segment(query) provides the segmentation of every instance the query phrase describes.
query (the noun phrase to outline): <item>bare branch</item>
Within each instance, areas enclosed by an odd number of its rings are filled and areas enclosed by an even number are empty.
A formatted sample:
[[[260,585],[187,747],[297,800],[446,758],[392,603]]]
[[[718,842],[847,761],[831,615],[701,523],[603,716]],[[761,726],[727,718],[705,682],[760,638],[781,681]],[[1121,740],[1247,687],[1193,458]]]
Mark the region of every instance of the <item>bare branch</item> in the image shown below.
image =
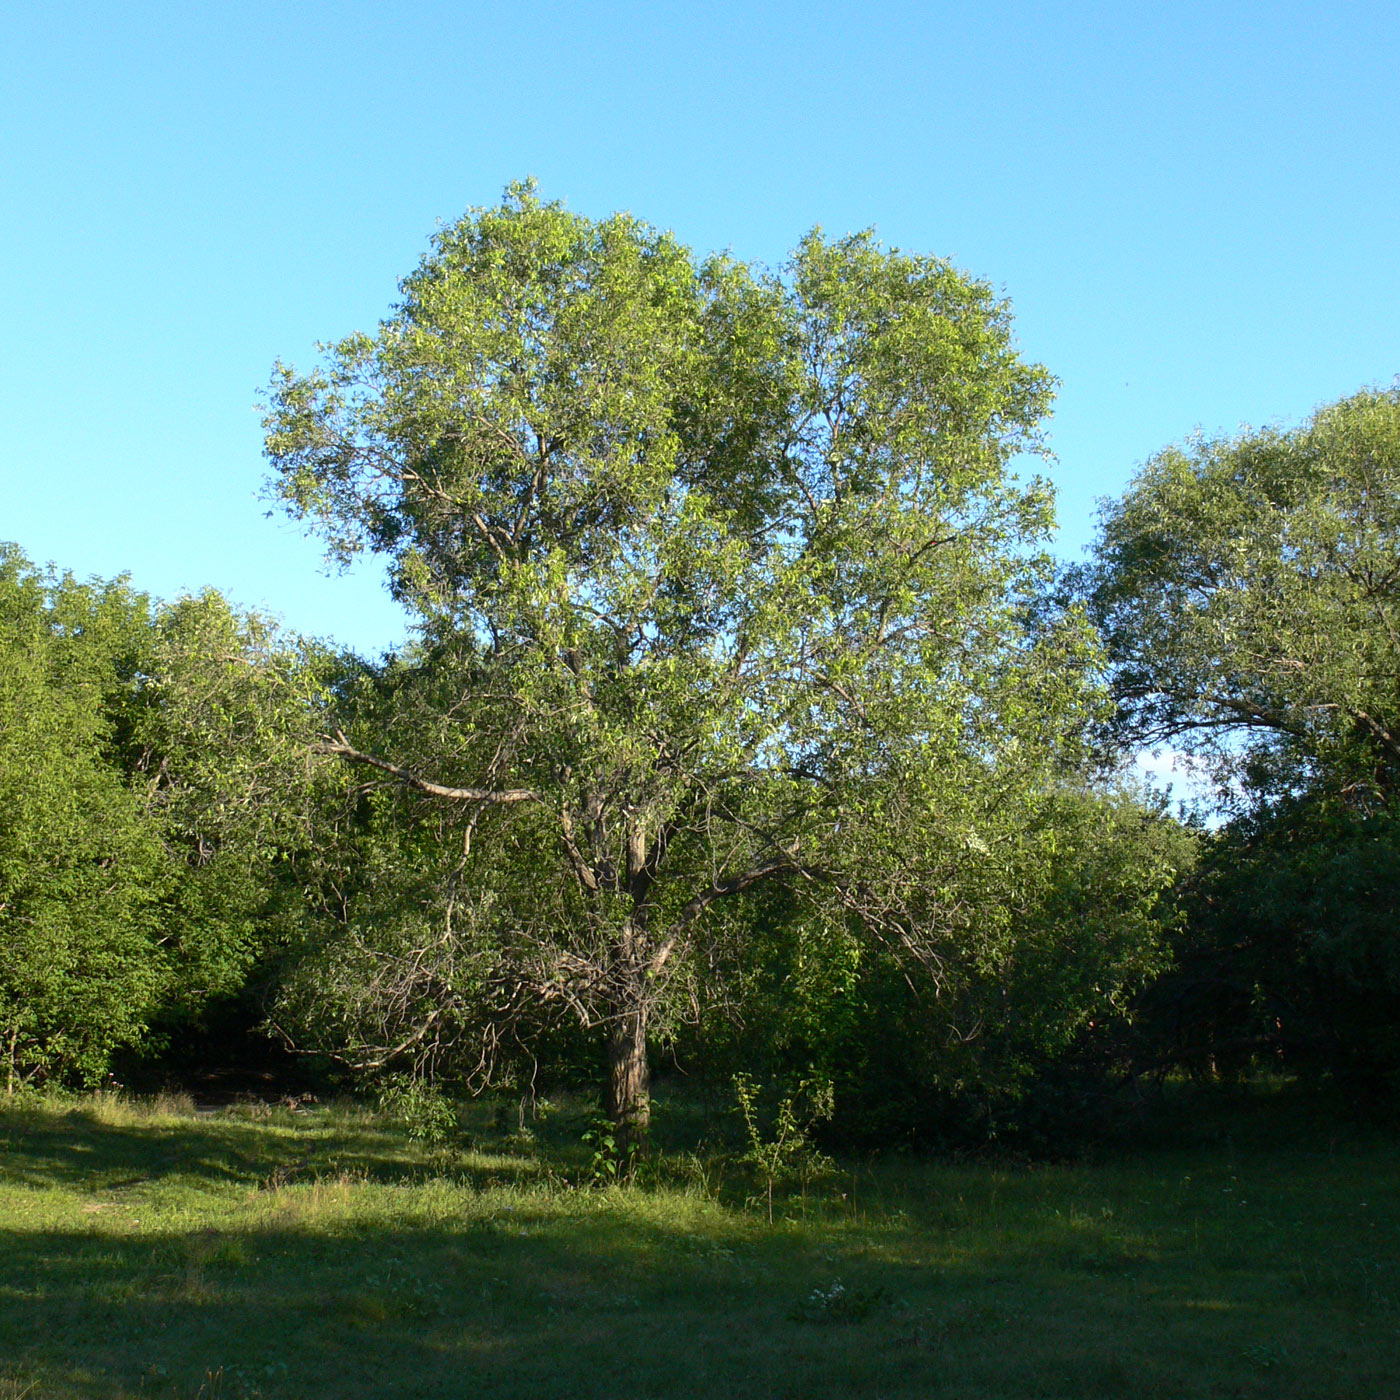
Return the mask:
[[[491,805],[498,805],[537,800],[539,795],[532,789],[510,789],[496,790],[448,786],[427,780],[392,762],[358,750],[351,746],[343,733],[337,730],[333,738],[312,745],[312,752],[342,757],[350,762],[367,765],[390,774],[407,786],[426,794],[451,800],[476,802]]]

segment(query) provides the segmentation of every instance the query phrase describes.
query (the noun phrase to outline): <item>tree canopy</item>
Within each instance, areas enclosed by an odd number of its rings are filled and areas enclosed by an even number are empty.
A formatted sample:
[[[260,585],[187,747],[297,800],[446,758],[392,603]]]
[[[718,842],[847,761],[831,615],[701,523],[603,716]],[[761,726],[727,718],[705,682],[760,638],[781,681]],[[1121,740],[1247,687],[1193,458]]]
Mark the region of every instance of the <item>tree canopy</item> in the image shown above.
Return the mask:
[[[194,1016],[212,998],[235,992],[276,931],[278,871],[271,855],[306,825],[297,800],[311,728],[312,680],[297,650],[279,639],[264,619],[238,613],[212,591],[159,606],[121,580],[84,582],[36,569],[12,546],[0,546],[0,1026],[8,1089],[34,1077],[98,1080],[118,1050],[146,1043],[157,1021],[167,1026]]]
[[[883,249],[868,232],[833,241],[813,232],[776,275],[721,256],[704,258],[626,214],[592,222],[520,186],[440,232],[379,332],[346,337],[308,374],[278,365],[265,418],[274,492],[343,559],[366,547],[388,558],[394,591],[416,614],[419,640],[384,676],[394,707],[360,706],[320,748],[432,803],[440,840],[458,843],[451,870],[378,956],[380,1005],[420,1008],[378,1045],[385,1055],[430,1042],[445,960],[473,953],[473,982],[501,1012],[555,1004],[608,1031],[613,1119],[644,1128],[647,1110],[646,1031],[725,903],[779,882],[814,911],[876,932],[935,977],[1008,957],[1015,942],[1016,879],[1051,850],[1028,818],[1072,772],[1097,694],[1084,678],[1094,642],[1073,611],[1048,620],[1029,604],[1047,566],[1037,550],[1052,522],[1050,488],[1011,473],[1017,454],[1040,452],[1053,381],[1015,352],[1008,303],[943,260]]]
[[[1322,786],[1364,803],[1390,799],[1400,770],[1400,395],[1396,389],[1364,392],[1323,409],[1297,430],[1269,429],[1167,449],[1147,463],[1122,499],[1106,508],[1097,561],[1085,577],[1093,611],[1102,626],[1120,706],[1123,737],[1130,743],[1176,742],[1210,762],[1222,783],[1241,783],[1252,793],[1276,796]]]

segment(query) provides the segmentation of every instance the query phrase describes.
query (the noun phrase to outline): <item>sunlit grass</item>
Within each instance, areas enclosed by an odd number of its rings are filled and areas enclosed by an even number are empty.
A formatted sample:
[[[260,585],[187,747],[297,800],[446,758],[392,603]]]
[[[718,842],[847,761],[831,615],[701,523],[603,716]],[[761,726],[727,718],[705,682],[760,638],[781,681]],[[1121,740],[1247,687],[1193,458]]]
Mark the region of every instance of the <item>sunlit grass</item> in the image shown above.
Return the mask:
[[[779,1204],[772,1227],[753,1183],[719,1153],[676,1152],[646,1166],[635,1186],[585,1189],[584,1108],[528,1122],[481,1107],[451,1149],[433,1152],[361,1106],[237,1107],[206,1114],[173,1097],[150,1103],[85,1101],[0,1112],[0,1397],[4,1397],[679,1396],[1233,1397],[1375,1397],[1400,1392],[1400,1151],[1382,1135],[1270,1132],[1068,1166],[953,1165],[908,1157],[848,1164]]]

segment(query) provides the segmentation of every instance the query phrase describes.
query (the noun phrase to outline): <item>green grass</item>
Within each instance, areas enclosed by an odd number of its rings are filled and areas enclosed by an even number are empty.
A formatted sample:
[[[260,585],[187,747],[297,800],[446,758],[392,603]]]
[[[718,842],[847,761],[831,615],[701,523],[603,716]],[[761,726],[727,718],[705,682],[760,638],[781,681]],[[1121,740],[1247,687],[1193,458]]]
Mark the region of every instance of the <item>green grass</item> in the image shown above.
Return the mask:
[[[1075,1397],[1378,1397],[1400,1394],[1400,1148],[1382,1133],[1298,1131],[1282,1106],[1255,1120],[1228,1119],[1213,1140],[1070,1167],[957,1166],[906,1157],[845,1167],[789,1200],[772,1228],[750,1182],[717,1155],[663,1158],[638,1186],[592,1190],[571,1185],[587,1168],[580,1113],[559,1112],[532,1140],[475,1124],[472,1149],[437,1157],[364,1109],[232,1110],[198,1116],[179,1102],[143,1106],[95,1101],[0,1111],[0,1400],[28,1397],[587,1397]]]

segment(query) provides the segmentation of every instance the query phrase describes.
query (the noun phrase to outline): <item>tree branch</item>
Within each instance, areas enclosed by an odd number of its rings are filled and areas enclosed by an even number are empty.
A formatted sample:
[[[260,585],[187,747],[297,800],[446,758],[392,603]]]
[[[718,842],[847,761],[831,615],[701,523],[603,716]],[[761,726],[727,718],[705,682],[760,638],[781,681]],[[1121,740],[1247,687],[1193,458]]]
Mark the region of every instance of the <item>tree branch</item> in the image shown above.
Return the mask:
[[[423,778],[400,766],[381,758],[358,750],[349,744],[343,732],[337,730],[332,739],[321,741],[311,746],[313,752],[341,757],[350,762],[367,765],[390,774],[405,785],[425,794],[451,800],[476,802],[491,805],[495,805],[537,800],[538,795],[533,789],[511,789],[495,790],[442,785]]]
[[[726,880],[715,882],[688,901],[680,912],[675,924],[675,931],[656,951],[647,964],[647,975],[652,978],[660,972],[689,926],[716,900],[737,894],[771,876],[782,873],[811,873],[790,855],[750,869]]]

